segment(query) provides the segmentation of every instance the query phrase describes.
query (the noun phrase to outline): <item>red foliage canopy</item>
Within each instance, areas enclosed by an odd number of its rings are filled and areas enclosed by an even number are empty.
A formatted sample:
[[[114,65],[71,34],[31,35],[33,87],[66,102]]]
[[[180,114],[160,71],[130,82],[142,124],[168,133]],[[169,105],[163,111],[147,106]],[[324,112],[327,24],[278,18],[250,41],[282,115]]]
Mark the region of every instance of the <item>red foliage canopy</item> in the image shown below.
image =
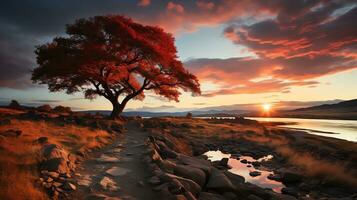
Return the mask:
[[[34,82],[48,85],[50,91],[59,91],[64,90],[69,94],[80,91],[84,91],[85,97],[91,99],[99,95],[103,96],[113,103],[113,118],[121,113],[128,101],[133,98],[144,99],[144,90],[151,90],[167,99],[177,101],[180,94],[179,87],[185,91],[190,91],[194,94],[200,94],[200,86],[197,78],[186,70],[178,59],[173,36],[159,27],[147,26],[142,25],[122,16],[98,16],[87,19],[80,19],[66,28],[69,37],[57,37],[50,43],[37,47],[36,51],[38,67],[34,69],[32,76]],[[117,101],[119,96],[124,96],[122,102]]]

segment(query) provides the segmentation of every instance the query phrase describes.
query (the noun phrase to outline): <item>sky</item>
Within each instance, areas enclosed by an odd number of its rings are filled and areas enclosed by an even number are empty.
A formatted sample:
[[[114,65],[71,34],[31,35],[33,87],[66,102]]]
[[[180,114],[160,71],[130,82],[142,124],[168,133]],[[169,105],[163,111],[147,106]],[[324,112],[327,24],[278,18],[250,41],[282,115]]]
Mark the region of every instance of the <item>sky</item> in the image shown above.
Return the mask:
[[[10,0],[1,2],[0,13],[0,104],[6,104],[13,98],[24,104],[36,106],[44,104],[69,106],[76,110],[98,110],[111,109],[111,105],[104,97],[93,100],[84,99],[82,94],[69,95],[60,92],[50,93],[45,85],[36,85],[31,82],[31,70],[37,66],[34,51],[36,46],[49,42],[56,36],[65,36],[65,25],[72,23],[79,18],[111,14],[125,15],[140,23],[158,26],[174,35],[179,57],[187,69],[200,79],[202,95],[193,97],[190,93],[183,93],[180,98],[180,102],[171,102],[148,92],[144,101],[132,101],[127,106],[127,110],[170,111],[183,111],[197,109],[223,108],[228,109],[250,109],[264,103],[272,103],[277,108],[287,109],[341,101],[357,98],[357,25],[357,2],[352,0],[265,0],[185,0],[175,1],[153,0],[71,0],[55,1]]]

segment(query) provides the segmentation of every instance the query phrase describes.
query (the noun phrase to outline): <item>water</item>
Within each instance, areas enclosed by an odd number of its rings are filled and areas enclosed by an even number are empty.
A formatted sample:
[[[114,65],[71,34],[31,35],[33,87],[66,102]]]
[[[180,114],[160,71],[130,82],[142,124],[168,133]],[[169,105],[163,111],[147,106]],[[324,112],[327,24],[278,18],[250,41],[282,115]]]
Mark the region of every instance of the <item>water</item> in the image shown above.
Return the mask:
[[[251,119],[264,122],[283,122],[289,124],[283,125],[278,125],[281,127],[303,130],[311,134],[330,137],[346,140],[350,141],[357,142],[357,120],[338,120],[316,119],[311,119],[289,118],[271,118],[253,117],[247,119]]]
[[[227,154],[220,152],[222,151],[216,150],[218,151],[209,151],[204,154],[209,157],[207,158],[211,161],[217,161],[222,159],[223,158],[229,158],[228,165],[232,167],[229,171],[233,173],[244,177],[246,182],[248,182],[256,185],[263,188],[268,188],[278,193],[281,193],[281,189],[286,186],[280,182],[275,181],[267,178],[270,174],[273,174],[273,172],[266,170],[253,168],[255,167],[253,165],[241,163],[240,160],[246,159],[247,161],[252,162],[259,161],[257,162],[262,162],[267,161],[273,158],[272,154],[258,159],[256,160],[253,158],[249,156],[243,156],[239,157],[239,160],[234,158],[231,158],[231,154]],[[257,171],[262,172],[260,176],[253,177],[248,174],[253,171]],[[247,166],[252,166],[250,167]]]

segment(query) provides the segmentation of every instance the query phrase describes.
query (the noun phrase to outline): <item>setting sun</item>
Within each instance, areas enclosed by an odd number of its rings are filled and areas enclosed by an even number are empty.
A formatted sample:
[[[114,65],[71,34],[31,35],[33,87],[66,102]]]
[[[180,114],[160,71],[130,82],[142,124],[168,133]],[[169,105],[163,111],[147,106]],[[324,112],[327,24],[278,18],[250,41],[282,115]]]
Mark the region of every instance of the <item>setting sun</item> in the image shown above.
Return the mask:
[[[271,104],[266,103],[262,105],[263,109],[265,112],[269,112],[271,109]]]

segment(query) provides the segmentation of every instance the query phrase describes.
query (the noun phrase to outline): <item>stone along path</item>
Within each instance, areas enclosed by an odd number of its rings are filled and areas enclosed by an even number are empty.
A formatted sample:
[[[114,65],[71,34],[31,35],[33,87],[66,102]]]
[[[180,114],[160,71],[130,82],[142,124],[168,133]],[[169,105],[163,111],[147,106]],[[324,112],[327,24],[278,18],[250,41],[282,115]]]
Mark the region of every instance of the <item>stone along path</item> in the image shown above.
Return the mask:
[[[130,122],[126,125],[127,131],[123,136],[118,138],[114,143],[94,154],[94,156],[82,164],[82,168],[77,171],[76,178],[78,185],[78,189],[71,195],[71,199],[90,199],[121,200],[142,200],[155,200],[159,198],[157,196],[152,190],[149,185],[144,182],[150,177],[149,171],[142,160],[144,151],[146,149],[144,144],[148,136],[146,132],[142,131],[137,122]]]

